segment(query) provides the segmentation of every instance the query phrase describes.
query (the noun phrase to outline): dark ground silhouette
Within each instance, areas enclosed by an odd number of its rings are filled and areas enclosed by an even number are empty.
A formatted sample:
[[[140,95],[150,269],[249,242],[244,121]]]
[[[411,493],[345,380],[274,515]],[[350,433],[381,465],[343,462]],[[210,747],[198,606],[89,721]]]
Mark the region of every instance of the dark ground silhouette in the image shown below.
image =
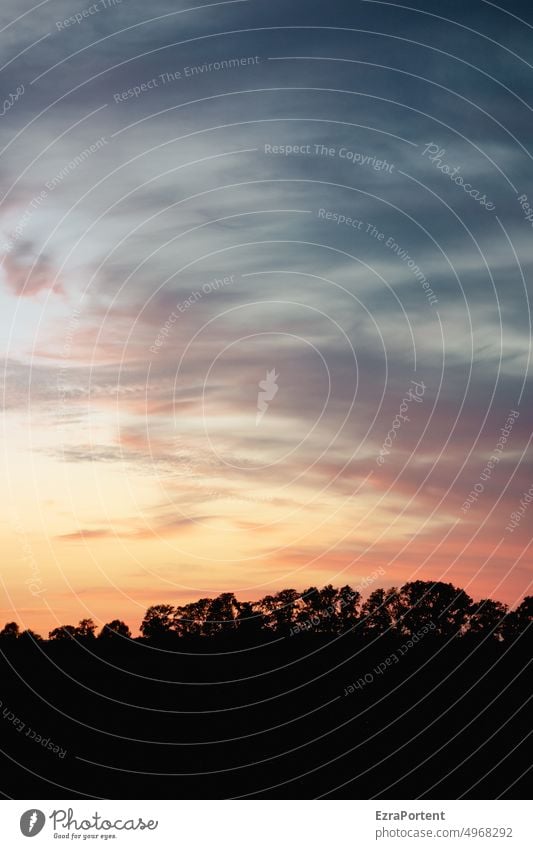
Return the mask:
[[[351,588],[310,590],[301,595],[288,590],[257,603],[238,602],[229,594],[176,609],[169,605],[150,608],[142,625],[143,638],[131,639],[126,625],[115,619],[95,638],[91,620],[53,632],[46,642],[29,633],[20,634],[12,622],[0,635],[0,737],[3,793],[14,798],[72,798],[90,796],[109,798],[314,798],[326,794],[331,798],[521,798],[529,787],[531,692],[531,596],[512,613],[496,602],[473,603],[465,593],[446,584],[414,581],[398,590],[375,590],[364,604]]]

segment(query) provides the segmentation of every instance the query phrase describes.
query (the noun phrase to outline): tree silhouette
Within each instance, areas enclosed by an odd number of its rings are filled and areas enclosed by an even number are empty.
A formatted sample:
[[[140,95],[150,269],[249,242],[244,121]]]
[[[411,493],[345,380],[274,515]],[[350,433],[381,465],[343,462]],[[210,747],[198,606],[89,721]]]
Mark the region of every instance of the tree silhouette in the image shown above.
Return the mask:
[[[294,622],[300,596],[296,590],[292,589],[285,589],[274,595],[268,595],[260,601],[260,605],[261,609],[264,614],[267,626],[282,634],[289,632],[292,624]]]
[[[95,633],[96,627],[92,619],[82,619],[79,624],[76,628],[76,632],[75,634],[76,638],[84,640],[93,640],[95,637]]]
[[[52,630],[49,634],[49,640],[55,641],[64,640],[71,640],[75,638],[76,634],[76,627],[71,625],[67,625],[63,626],[60,626]]]
[[[339,608],[338,619],[341,631],[345,631],[350,629],[358,622],[360,614],[361,594],[357,591],[353,590],[349,585],[345,585],[339,590],[338,597],[338,606]]]
[[[396,588],[392,587],[387,591],[381,588],[374,590],[363,605],[361,610],[362,630],[372,634],[382,634],[396,627],[398,623],[398,592]]]
[[[468,615],[468,632],[472,634],[487,633],[492,632],[494,637],[498,639],[502,639],[506,626],[506,618],[508,614],[508,607],[500,602],[489,599],[484,599],[479,602],[472,605]]]
[[[238,604],[233,593],[223,593],[215,598],[211,603],[205,625],[205,633],[210,636],[223,633],[227,634],[236,630],[236,622],[239,612]]]
[[[520,629],[524,629],[530,625],[533,621],[533,596],[526,596],[519,606],[517,608],[515,612],[515,619]]]
[[[297,599],[293,614],[293,618],[296,627],[292,629],[292,634],[301,630],[313,630],[317,633],[328,632],[331,628],[335,628],[335,624],[336,612],[335,603],[337,591],[330,586],[322,592],[316,587],[312,586],[304,590],[301,596]]]
[[[434,625],[433,634],[447,637],[461,633],[467,621],[468,615],[472,605],[472,599],[462,590],[455,588],[452,584],[440,582],[428,582],[420,581],[410,582],[402,586],[398,595],[399,607],[399,627],[404,634],[413,635],[422,627]]]
[[[131,638],[132,635],[130,630],[126,623],[118,619],[111,620],[111,622],[104,624],[97,638],[106,640],[112,638]]]
[[[19,625],[15,622],[6,623],[6,624],[0,633],[0,640],[13,640],[18,638],[19,634]]]
[[[173,618],[175,611],[173,606],[166,604],[160,604],[149,607],[146,613],[140,628],[142,634],[146,639],[157,640],[163,638],[168,635],[173,624]]]
[[[317,633],[332,634],[347,630],[357,622],[358,616],[358,608],[361,596],[348,585],[338,589],[329,584],[320,590],[316,587],[311,587],[305,590],[299,599],[295,619],[296,627],[291,631],[295,633],[306,630],[312,630]]]
[[[416,580],[405,584],[400,588],[374,589],[362,605],[360,593],[347,585],[338,589],[329,584],[321,589],[311,585],[300,594],[295,589],[285,589],[254,602],[240,601],[230,592],[175,607],[169,604],[158,604],[148,607],[140,627],[143,639],[154,641],[179,637],[212,638],[231,636],[235,639],[254,640],[271,636],[292,636],[306,632],[324,636],[339,634],[373,638],[384,634],[401,639],[414,635],[422,629],[444,639],[463,636],[491,635],[499,641],[511,641],[525,632],[533,620],[533,596],[528,596],[512,611],[498,600],[486,599],[474,603],[465,591],[449,583]],[[50,641],[75,641],[88,644],[94,641],[96,627],[92,619],[84,618],[75,626],[66,624],[55,628],[47,635]],[[17,622],[8,622],[0,632],[0,640],[4,645],[22,640],[28,644],[42,641],[41,636],[28,629],[20,633]],[[114,619],[104,625],[98,635],[99,640],[124,638],[130,640],[132,635],[128,625],[120,619]]]
[[[526,692],[530,645],[525,636],[533,618],[533,599],[530,595],[511,609],[490,597],[473,602],[463,590],[445,582],[410,581],[399,587],[370,587],[365,601],[355,588],[330,584],[286,589],[253,600],[238,599],[230,592],[196,600],[176,599],[147,607],[139,636],[132,638],[127,622],[111,616],[94,639],[94,622],[89,619],[50,630],[50,642],[9,622],[0,633],[2,724],[8,754],[22,764],[26,748],[30,765],[40,760],[21,732],[33,727],[44,743],[63,747],[58,758],[43,752],[44,782],[72,786],[85,795],[146,797],[239,797],[267,787],[294,786],[294,792],[319,797],[346,785],[346,798],[360,797],[395,798],[397,793],[414,798],[467,798],[477,781],[474,798],[504,797],[527,767],[527,751],[522,747],[530,728]],[[121,782],[108,770],[87,770],[86,762],[122,766]],[[38,799],[32,774],[28,794],[16,783],[11,796]],[[334,770],[313,770],[313,766],[330,763],[334,728],[342,730],[334,745]],[[262,762],[256,779],[242,768],[251,757]],[[288,761],[270,756],[290,751]],[[319,746],[312,753],[301,741]],[[346,725],[358,713],[363,720]],[[145,707],[156,710],[150,720]],[[324,782],[309,784],[323,774]],[[180,763],[175,768],[177,743]]]
[[[203,635],[206,621],[207,621],[212,602],[211,598],[201,598],[197,602],[189,603],[175,609],[172,625],[173,630],[180,636],[196,636]]]
[[[241,602],[239,605],[239,613],[236,622],[237,628],[239,633],[243,638],[252,640],[259,638],[265,627],[264,617],[259,604],[250,602]]]
[[[77,626],[67,625],[59,626],[49,633],[49,640],[57,640],[76,639],[82,642],[90,642],[95,639],[95,631],[96,627],[92,619],[82,619]]]
[[[39,642],[43,642],[42,636],[30,629],[25,629],[27,630],[22,631],[19,636],[19,640],[21,640],[29,643],[34,642],[34,643]]]
[[[509,614],[502,626],[502,633],[505,640],[512,640],[527,631],[533,620],[533,596],[526,596],[517,608]]]

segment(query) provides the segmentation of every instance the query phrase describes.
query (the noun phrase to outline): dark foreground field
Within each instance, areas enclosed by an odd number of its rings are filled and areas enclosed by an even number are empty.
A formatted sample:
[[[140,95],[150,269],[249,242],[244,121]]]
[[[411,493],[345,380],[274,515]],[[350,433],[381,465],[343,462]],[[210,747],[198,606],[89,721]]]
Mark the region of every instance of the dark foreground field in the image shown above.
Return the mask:
[[[71,641],[2,645],[0,663],[2,791],[13,798],[223,798],[247,796],[254,798],[420,798],[521,798],[528,785],[531,671],[531,645],[526,634],[510,643],[472,635],[447,642],[430,633],[406,650],[402,640],[381,636],[373,640],[348,634],[333,639],[311,633],[253,644],[223,639],[186,639],[157,645],[142,641],[93,641],[90,646]]]

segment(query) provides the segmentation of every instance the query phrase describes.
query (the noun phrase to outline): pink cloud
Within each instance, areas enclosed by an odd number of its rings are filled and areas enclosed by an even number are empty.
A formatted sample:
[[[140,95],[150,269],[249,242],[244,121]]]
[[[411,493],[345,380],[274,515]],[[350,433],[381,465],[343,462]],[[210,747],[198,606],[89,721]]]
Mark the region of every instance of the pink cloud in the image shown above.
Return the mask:
[[[39,256],[35,262],[31,253],[26,254],[21,250],[5,255],[3,263],[3,268],[7,287],[12,293],[20,297],[34,297],[44,291],[50,290],[57,295],[64,295],[65,291],[60,281],[56,279],[56,275],[51,264],[45,257]]]

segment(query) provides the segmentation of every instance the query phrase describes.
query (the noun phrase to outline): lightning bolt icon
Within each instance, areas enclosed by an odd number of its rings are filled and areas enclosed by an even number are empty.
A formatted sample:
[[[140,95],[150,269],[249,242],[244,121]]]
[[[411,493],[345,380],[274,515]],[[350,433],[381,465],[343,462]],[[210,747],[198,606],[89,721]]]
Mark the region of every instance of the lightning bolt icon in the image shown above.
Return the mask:
[[[274,368],[266,373],[266,379],[259,382],[258,386],[261,391],[258,394],[257,405],[256,426],[259,424],[264,414],[268,408],[269,402],[273,400],[278,391],[278,386],[276,382],[279,377]]]

